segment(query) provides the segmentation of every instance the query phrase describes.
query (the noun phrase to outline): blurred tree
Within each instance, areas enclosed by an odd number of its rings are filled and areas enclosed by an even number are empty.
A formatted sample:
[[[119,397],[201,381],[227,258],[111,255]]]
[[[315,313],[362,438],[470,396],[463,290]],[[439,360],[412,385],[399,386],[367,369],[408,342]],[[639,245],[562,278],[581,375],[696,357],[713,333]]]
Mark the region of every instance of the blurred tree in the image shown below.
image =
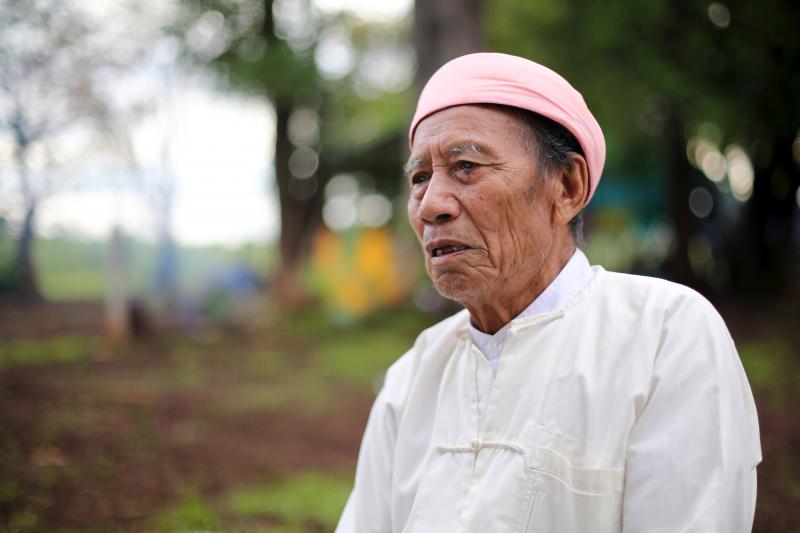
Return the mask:
[[[100,38],[82,15],[69,4],[58,0],[1,0],[0,5],[0,93],[0,128],[10,133],[18,184],[18,197],[11,206],[5,206],[20,221],[16,239],[16,267],[17,291],[22,298],[37,300],[41,298],[32,254],[37,210],[43,197],[55,187],[58,145],[56,139],[70,132],[77,132],[76,137],[86,137],[86,121],[102,121],[107,110],[96,90],[96,73],[112,63],[106,42]]]
[[[318,30],[317,23],[306,1],[283,2],[276,6],[275,0],[261,0],[237,3],[212,0],[190,0],[184,3],[188,9],[177,27],[186,29],[185,42],[193,56],[216,67],[233,86],[266,97],[273,105],[275,117],[274,171],[280,207],[280,255],[278,269],[272,284],[274,294],[284,306],[291,308],[301,306],[308,298],[299,279],[299,272],[310,250],[311,240],[320,220],[322,195],[318,174],[319,154],[315,149],[316,135],[309,135],[305,145],[296,150],[290,138],[290,121],[295,110],[305,109],[310,129],[319,128],[318,109],[322,101],[311,49]]]
[[[398,165],[400,148],[395,117],[407,106],[397,106],[394,96],[404,89],[396,71],[391,77],[397,86],[374,87],[373,72],[361,77],[355,63],[363,59],[385,69],[392,61],[379,65],[367,50],[360,56],[355,48],[361,38],[377,49],[395,47],[402,56],[402,45],[396,38],[397,28],[389,28],[381,37],[345,15],[322,16],[307,0],[253,0],[234,3],[221,0],[185,0],[184,18],[174,26],[184,30],[185,43],[193,56],[214,66],[233,87],[263,96],[271,102],[275,113],[274,168],[280,206],[280,261],[272,285],[274,293],[285,307],[301,306],[308,298],[300,281],[300,271],[307,262],[321,217],[325,183],[334,174],[347,171],[368,172],[380,186],[397,176]],[[365,118],[359,104],[383,116]],[[357,132],[358,122],[371,124],[366,131]]]
[[[697,134],[697,124],[710,120],[722,130],[720,142],[744,146],[756,169],[751,198],[737,198],[746,202],[738,229],[725,231],[730,243],[725,259],[731,266],[735,286],[761,291],[783,287],[788,279],[792,220],[794,209],[792,194],[800,184],[797,162],[793,160],[792,145],[800,127],[800,37],[796,29],[800,23],[800,6],[795,3],[772,0],[757,5],[739,0],[726,3],[700,4],[687,0],[661,4],[640,1],[545,1],[534,4],[520,0],[495,0],[487,11],[490,41],[496,49],[521,54],[553,67],[580,88],[609,138],[609,173],[648,175],[646,168],[655,162],[663,169],[669,193],[670,213],[676,233],[676,243],[670,264],[672,277],[696,283],[689,261],[689,242],[699,223],[689,210],[688,198],[692,185],[701,178],[687,161],[687,139]],[[729,195],[722,187],[720,195]]]
[[[716,77],[712,97],[723,101],[724,107],[711,118],[723,127],[727,138],[744,146],[753,159],[755,170],[752,194],[745,217],[729,244],[727,254],[733,267],[734,282],[754,292],[777,293],[792,279],[793,237],[794,220],[798,212],[794,193],[800,189],[800,152],[797,148],[800,137],[800,68],[800,3],[775,0],[754,4],[740,0],[726,4],[711,4],[707,14],[714,25],[719,26],[717,51]],[[751,253],[742,254],[742,242]]]
[[[4,217],[0,216],[0,294],[13,292],[18,286],[18,282],[16,278],[16,270],[11,259],[13,258],[14,240],[11,234],[8,223]]]
[[[417,53],[417,90],[420,92],[426,82],[439,67],[451,59],[466,54],[485,50],[485,41],[482,26],[482,0],[415,0],[414,42]]]

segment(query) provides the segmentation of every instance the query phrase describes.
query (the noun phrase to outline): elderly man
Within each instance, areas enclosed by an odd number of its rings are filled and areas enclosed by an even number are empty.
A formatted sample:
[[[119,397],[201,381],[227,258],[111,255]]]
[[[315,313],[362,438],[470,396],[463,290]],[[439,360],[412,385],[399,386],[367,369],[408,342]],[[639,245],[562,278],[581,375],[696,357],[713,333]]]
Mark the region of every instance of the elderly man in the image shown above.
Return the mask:
[[[746,377],[722,319],[705,299],[688,288],[657,279],[613,273],[591,266],[578,248],[581,213],[599,183],[606,151],[602,131],[577,91],[553,71],[521,58],[500,54],[474,54],[455,59],[436,72],[422,92],[410,130],[408,215],[424,251],[428,273],[439,293],[462,304],[466,309],[421,333],[414,346],[390,368],[372,410],[361,447],[354,488],[337,529],[338,533],[475,532],[605,533],[610,532],[745,532],[752,528],[760,450],[756,412]]]

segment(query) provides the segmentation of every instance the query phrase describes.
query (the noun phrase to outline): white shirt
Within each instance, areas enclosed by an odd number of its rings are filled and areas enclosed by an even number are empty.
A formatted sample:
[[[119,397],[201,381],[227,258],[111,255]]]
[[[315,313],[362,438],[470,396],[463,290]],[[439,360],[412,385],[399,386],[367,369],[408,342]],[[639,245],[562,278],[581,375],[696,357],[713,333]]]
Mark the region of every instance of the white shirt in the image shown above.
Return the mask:
[[[510,324],[494,380],[480,380],[492,367],[470,338],[468,312],[461,312],[421,333],[413,347],[392,366],[371,412],[360,451],[354,489],[337,528],[337,533],[462,533],[746,532],[751,530],[756,490],[756,466],[761,460],[757,419],[752,395],[732,341],[721,318],[707,301],[690,289],[661,280],[606,272],[595,266],[595,280],[578,295],[550,312],[515,318]]]
[[[555,310],[564,305],[580,294],[594,279],[595,275],[585,254],[577,247],[573,255],[556,277],[534,301],[515,318],[520,318],[549,312]],[[476,346],[490,362],[494,373],[496,370],[500,355],[511,326],[511,321],[494,334],[487,334],[477,329],[470,322],[469,333]]]

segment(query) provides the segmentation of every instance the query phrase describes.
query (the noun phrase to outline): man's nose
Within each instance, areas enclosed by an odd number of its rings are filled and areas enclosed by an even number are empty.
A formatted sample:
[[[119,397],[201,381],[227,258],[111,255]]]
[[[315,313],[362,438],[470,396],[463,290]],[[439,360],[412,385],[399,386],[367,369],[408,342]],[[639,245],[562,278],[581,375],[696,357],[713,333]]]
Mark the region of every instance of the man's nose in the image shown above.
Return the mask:
[[[460,210],[460,205],[457,199],[450,180],[446,173],[440,172],[435,172],[430,178],[419,207],[419,215],[426,222],[432,224],[440,223],[448,221],[458,217]]]

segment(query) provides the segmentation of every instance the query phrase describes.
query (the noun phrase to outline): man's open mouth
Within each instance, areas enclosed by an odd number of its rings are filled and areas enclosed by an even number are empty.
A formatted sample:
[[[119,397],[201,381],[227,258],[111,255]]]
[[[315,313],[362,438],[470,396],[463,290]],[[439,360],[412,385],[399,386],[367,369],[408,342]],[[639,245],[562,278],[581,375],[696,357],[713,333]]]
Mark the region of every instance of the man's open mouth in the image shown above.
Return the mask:
[[[438,257],[466,250],[469,247],[462,245],[448,245],[440,247],[434,248],[431,252],[432,257]]]

